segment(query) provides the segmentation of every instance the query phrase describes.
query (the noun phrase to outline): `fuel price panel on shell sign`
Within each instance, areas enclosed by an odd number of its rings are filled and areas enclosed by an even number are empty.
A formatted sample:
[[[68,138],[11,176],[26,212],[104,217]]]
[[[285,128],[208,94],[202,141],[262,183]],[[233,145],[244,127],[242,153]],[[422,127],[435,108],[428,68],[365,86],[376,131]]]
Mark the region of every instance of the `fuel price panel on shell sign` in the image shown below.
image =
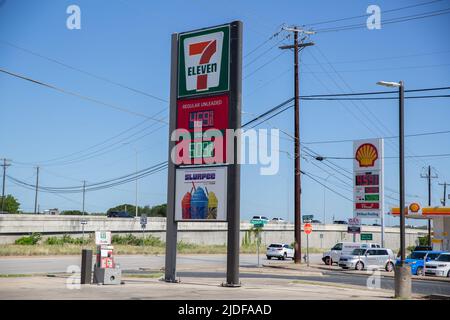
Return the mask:
[[[363,173],[355,174],[355,197],[356,195],[355,204],[355,209],[360,210],[380,209],[380,194],[379,196],[380,188],[380,178],[378,173],[367,172]]]

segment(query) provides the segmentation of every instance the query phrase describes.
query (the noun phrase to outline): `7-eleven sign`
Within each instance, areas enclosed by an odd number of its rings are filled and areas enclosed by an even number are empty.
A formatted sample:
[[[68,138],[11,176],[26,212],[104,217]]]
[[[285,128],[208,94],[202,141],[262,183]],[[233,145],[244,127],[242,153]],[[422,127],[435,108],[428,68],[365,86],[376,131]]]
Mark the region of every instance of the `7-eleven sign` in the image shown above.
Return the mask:
[[[229,90],[229,26],[223,26],[199,31],[180,34],[179,43],[179,69],[178,96],[180,97],[215,92],[220,92]]]

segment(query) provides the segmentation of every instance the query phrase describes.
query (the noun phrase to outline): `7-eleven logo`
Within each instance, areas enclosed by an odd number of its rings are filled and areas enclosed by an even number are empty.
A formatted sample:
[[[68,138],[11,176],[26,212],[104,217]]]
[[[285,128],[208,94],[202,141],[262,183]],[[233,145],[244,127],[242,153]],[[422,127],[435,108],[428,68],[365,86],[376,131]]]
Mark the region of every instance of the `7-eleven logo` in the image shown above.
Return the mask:
[[[204,91],[219,86],[220,82],[220,76],[223,40],[224,32],[216,32],[200,36],[184,39],[185,74],[186,78],[186,90]]]

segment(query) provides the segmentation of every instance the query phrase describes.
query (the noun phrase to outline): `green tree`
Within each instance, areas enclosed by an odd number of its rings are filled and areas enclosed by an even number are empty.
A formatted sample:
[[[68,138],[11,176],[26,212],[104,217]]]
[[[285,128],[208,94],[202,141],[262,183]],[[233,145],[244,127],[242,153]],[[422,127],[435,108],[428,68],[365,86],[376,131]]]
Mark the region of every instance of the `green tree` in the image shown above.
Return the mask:
[[[11,195],[7,195],[6,197],[0,197],[0,208],[2,206],[5,213],[18,213],[18,210],[20,206],[20,204],[16,198]]]
[[[82,215],[82,211],[78,210],[65,210],[60,213],[62,215]],[[84,213],[87,214],[87,212]]]
[[[151,209],[150,216],[153,217],[166,217],[167,215],[167,204],[160,204],[162,205],[157,205],[152,207]]]
[[[113,211],[124,211],[129,213],[130,214],[134,215],[135,211],[135,206],[130,204],[123,204],[116,206],[107,210],[107,214]],[[138,206],[138,214],[140,210],[140,209]]]

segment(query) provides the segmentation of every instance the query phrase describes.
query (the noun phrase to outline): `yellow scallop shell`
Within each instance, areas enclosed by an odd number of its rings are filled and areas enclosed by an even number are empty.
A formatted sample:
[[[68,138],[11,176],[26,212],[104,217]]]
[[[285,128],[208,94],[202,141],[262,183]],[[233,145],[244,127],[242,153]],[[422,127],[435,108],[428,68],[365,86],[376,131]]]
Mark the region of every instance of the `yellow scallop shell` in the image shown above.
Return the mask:
[[[411,203],[409,207],[410,211],[414,212],[418,212],[420,209],[420,205],[417,203]]]
[[[361,167],[369,167],[373,166],[375,161],[378,157],[378,153],[376,148],[373,144],[367,143],[363,144],[357,149],[355,157]]]

